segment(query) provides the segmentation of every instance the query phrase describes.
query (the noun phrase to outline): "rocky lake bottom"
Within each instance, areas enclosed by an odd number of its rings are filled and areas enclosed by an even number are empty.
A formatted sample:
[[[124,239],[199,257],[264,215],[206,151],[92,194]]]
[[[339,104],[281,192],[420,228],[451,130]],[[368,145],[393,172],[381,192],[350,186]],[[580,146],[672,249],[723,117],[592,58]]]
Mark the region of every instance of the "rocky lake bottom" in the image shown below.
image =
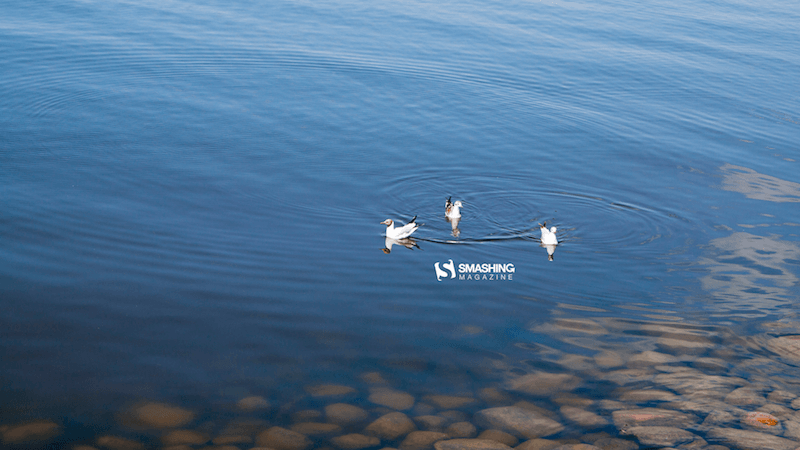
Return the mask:
[[[530,328],[585,352],[569,353],[536,343],[516,343],[514,348],[530,354],[531,359],[512,359],[500,354],[463,370],[479,374],[480,383],[452,383],[442,392],[395,377],[392,371],[365,371],[347,383],[310,383],[302,386],[292,401],[276,401],[281,386],[265,387],[263,393],[252,392],[222,406],[217,401],[207,412],[189,406],[151,400],[137,401],[114,413],[114,425],[81,424],[77,433],[74,420],[50,418],[16,421],[6,416],[0,427],[4,448],[62,448],[76,450],[142,450],[151,448],[169,450],[230,450],[261,449],[285,450],[336,449],[462,450],[477,449],[500,450],[635,450],[639,449],[746,450],[800,450],[800,382],[795,364],[800,363],[800,323],[786,320],[762,324],[762,333],[743,337],[724,327],[691,325],[678,320],[626,320],[618,318],[559,318]],[[480,327],[464,327],[464,334],[481,335]]]

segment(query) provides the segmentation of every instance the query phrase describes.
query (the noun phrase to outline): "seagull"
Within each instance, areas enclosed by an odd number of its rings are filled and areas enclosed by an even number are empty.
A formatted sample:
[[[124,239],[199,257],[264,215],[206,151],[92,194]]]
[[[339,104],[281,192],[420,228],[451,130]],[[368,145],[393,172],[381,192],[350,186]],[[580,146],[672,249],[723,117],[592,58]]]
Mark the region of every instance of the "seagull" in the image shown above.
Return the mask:
[[[541,234],[541,243],[544,245],[557,245],[558,241],[556,236],[556,232],[557,228],[552,226],[549,231],[546,227],[546,222],[540,226]]]
[[[446,201],[445,208],[446,206],[446,216],[451,219],[461,218],[460,208],[463,206],[461,201],[457,201],[453,203],[451,201],[451,196]]]
[[[387,225],[386,233],[386,237],[398,240],[405,238],[411,235],[420,225],[415,223],[417,216],[415,216],[406,224],[401,227],[397,228],[394,227],[394,221],[390,219],[384,220],[381,224]]]

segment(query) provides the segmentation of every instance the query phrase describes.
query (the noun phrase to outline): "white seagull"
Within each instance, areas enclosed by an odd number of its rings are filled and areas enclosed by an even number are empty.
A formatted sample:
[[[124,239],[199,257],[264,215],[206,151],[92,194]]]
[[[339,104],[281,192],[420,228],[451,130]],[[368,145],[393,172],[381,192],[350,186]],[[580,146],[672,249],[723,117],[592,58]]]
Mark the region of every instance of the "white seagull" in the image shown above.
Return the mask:
[[[419,226],[419,225],[415,223],[417,216],[415,216],[406,224],[401,227],[397,228],[394,227],[394,221],[390,219],[384,220],[381,224],[387,225],[386,233],[386,237],[398,240],[405,238],[411,235]]]
[[[446,209],[446,217],[452,219],[461,218],[460,208],[463,206],[461,201],[457,201],[453,203],[451,201],[451,196],[446,201],[445,207]]]
[[[546,222],[542,225],[540,225],[541,235],[541,243],[544,245],[557,245],[558,241],[556,236],[556,232],[557,228],[552,226],[549,230],[546,227]]]

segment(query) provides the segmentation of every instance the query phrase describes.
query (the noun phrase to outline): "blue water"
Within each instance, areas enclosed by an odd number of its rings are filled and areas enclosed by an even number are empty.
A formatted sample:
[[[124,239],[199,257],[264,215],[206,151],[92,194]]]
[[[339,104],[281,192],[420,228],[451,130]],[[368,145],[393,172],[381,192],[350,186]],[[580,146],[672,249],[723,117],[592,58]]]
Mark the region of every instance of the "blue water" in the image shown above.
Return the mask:
[[[795,2],[582,1],[344,2],[336,1],[0,1],[0,425],[35,418],[58,418],[93,429],[106,429],[125,404],[145,399],[185,405],[213,416],[216,405],[250,394],[265,395],[278,404],[299,398],[307,384],[349,381],[375,369],[411,393],[476,390],[499,378],[483,372],[489,358],[553,369],[531,346],[539,345],[565,353],[594,353],[538,329],[557,318],[598,318],[720,327],[740,335],[763,335],[767,323],[796,320],[800,295],[800,30],[800,6]],[[437,280],[434,263],[514,264],[511,280]],[[416,215],[420,224],[412,250],[397,245],[385,253],[383,219],[404,223]],[[457,237],[444,217],[444,200],[451,196],[465,202]],[[539,242],[539,223],[558,227],[559,244],[551,261]],[[597,339],[625,346],[628,334],[613,332]]]

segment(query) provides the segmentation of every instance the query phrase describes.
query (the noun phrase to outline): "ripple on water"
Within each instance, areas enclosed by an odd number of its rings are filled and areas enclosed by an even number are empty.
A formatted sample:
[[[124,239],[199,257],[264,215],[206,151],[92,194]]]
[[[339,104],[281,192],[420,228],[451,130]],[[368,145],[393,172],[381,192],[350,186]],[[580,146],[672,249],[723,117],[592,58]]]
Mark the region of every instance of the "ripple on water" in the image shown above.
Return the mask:
[[[622,199],[590,193],[574,185],[575,190],[564,190],[562,185],[557,189],[521,176],[496,175],[452,174],[448,180],[437,171],[423,170],[389,180],[379,193],[385,204],[393,208],[388,214],[406,220],[416,214],[425,225],[414,237],[442,244],[475,244],[497,241],[520,240],[540,241],[540,224],[557,227],[559,242],[568,245],[583,245],[594,251],[623,250],[645,246],[670,235],[670,230],[679,219],[657,208],[636,204]],[[450,224],[444,216],[444,203],[449,196],[464,202],[459,237],[454,239]]]

